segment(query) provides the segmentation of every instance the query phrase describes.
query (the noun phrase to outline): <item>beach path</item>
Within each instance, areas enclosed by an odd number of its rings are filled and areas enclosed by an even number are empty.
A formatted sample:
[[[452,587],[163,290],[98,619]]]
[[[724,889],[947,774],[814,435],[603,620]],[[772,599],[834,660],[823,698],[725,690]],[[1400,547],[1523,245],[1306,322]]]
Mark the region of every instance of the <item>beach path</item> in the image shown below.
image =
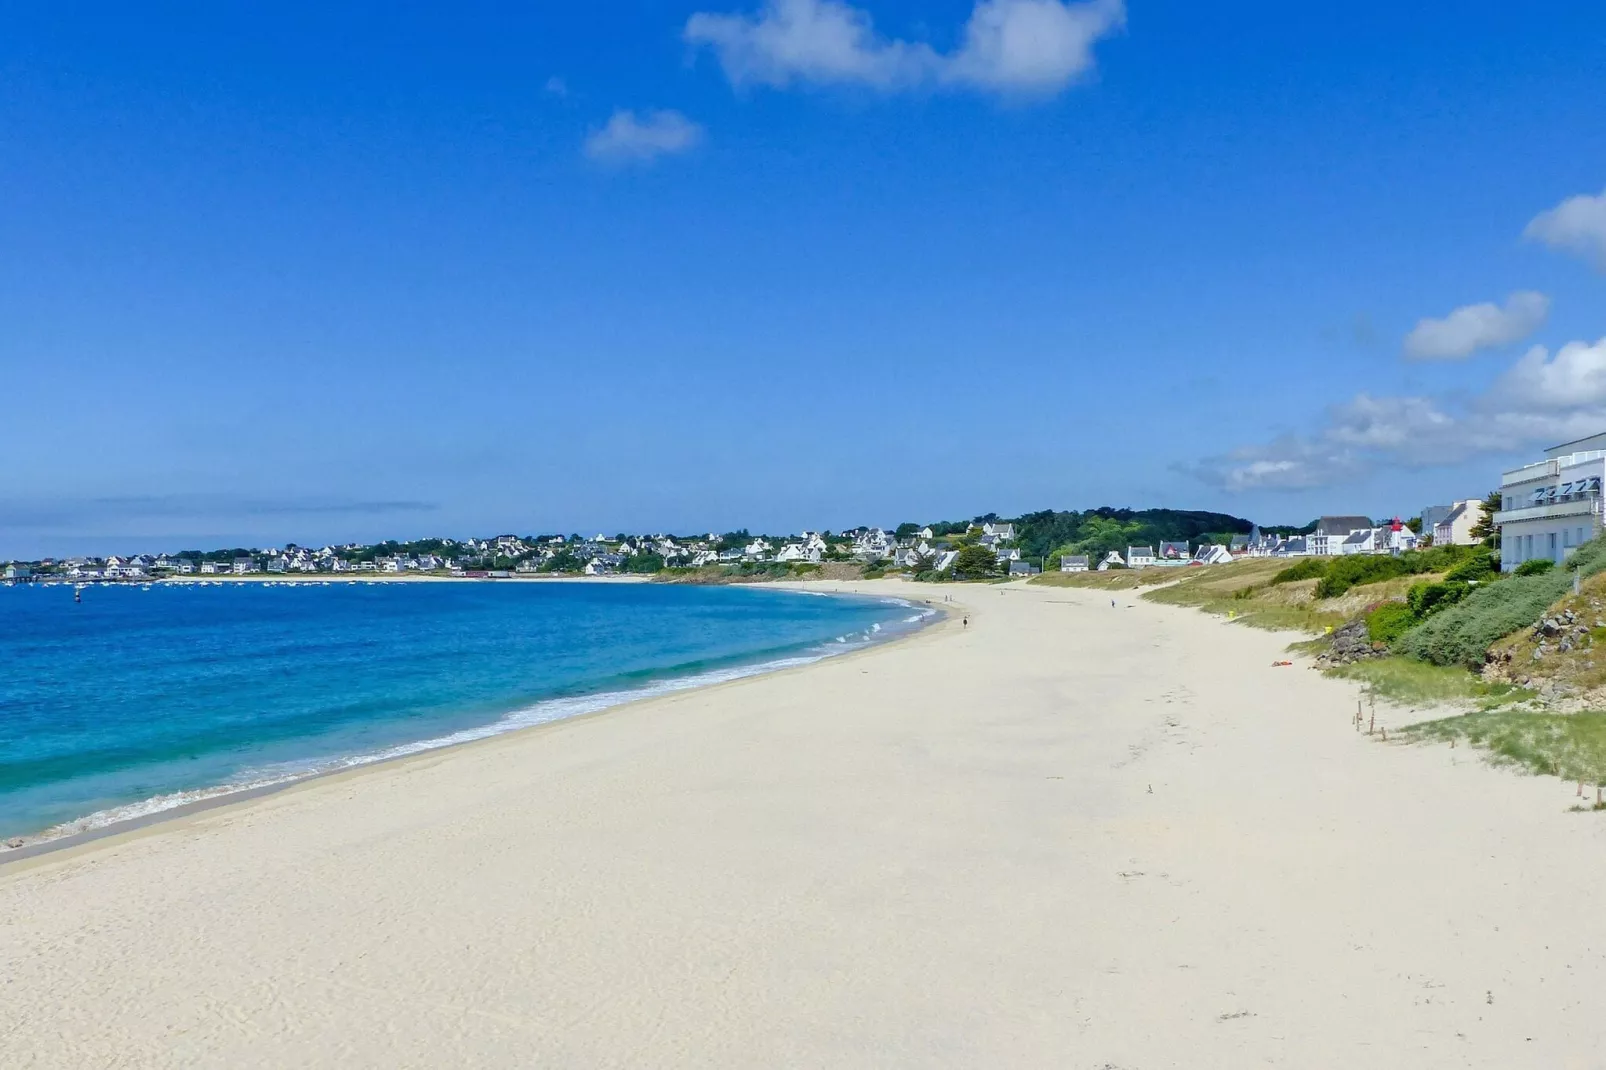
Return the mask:
[[[1489,768],[1468,748],[1387,746],[1353,731],[1354,689],[1282,660],[1287,638],[1126,597],[1048,588],[921,588],[884,582],[869,589],[956,602],[968,615],[886,647],[330,778],[0,868],[0,1062],[7,1066],[966,1067],[1598,1067],[1606,1064],[1606,929],[1597,900],[1606,874],[1606,815],[1566,813],[1573,788]]]

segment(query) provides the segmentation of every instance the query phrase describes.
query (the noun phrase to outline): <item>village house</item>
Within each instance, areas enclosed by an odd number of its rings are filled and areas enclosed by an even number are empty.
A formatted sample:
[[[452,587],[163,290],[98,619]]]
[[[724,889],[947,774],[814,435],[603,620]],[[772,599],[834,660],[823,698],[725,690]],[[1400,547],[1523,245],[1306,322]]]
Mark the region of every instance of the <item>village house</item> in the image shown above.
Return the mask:
[[[232,570],[233,574],[240,575],[251,573],[257,570],[257,566],[255,560],[250,557],[236,557],[232,563]]]
[[[1189,560],[1190,548],[1188,541],[1161,541],[1159,545],[1158,561],[1162,563],[1185,563]]]
[[[26,580],[32,578],[32,571],[29,566],[18,564],[10,564],[5,567],[4,576],[5,579],[14,581],[21,580]]]
[[[1319,519],[1314,533],[1308,537],[1308,553],[1317,556],[1337,556],[1345,552],[1342,547],[1353,532],[1373,530],[1373,524],[1369,518],[1361,516],[1324,516]]]
[[[1122,568],[1126,567],[1126,562],[1118,551],[1110,550],[1101,561],[1098,567],[1098,571],[1107,571],[1113,568]]]
[[[1197,549],[1190,563],[1198,565],[1209,565],[1229,563],[1233,560],[1233,556],[1226,546],[1209,544],[1202,544]]]
[[[1138,569],[1154,565],[1157,559],[1151,546],[1128,546],[1126,557],[1127,568]]]
[[[788,543],[777,552],[774,559],[778,562],[796,563],[820,563],[823,558],[823,553],[820,549],[808,546],[802,543]]]
[[[1037,564],[1027,561],[1015,559],[1010,561],[1008,572],[1010,576],[1029,576],[1039,574],[1042,570]]]
[[[982,527],[983,535],[992,536],[1001,541],[1013,541],[1016,537],[1014,524],[994,521],[984,523]]]
[[[1090,562],[1088,555],[1065,555],[1060,557],[1060,571],[1066,573],[1089,572]]]
[[[1473,529],[1481,524],[1485,517],[1485,507],[1482,499],[1469,499],[1453,503],[1442,518],[1438,519],[1432,528],[1427,527],[1427,518],[1423,518],[1424,532],[1431,534],[1435,545],[1474,545],[1478,540],[1472,534]]]

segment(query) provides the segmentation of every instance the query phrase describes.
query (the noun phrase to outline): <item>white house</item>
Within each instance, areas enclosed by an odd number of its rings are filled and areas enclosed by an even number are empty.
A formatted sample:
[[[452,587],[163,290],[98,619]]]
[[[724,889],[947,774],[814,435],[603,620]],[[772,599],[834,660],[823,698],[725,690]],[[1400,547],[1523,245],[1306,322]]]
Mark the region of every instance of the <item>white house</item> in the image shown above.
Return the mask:
[[[998,540],[1010,541],[1016,538],[1015,526],[1011,523],[997,522],[988,522],[983,524],[982,529],[984,535],[995,536]]]
[[[1200,565],[1209,565],[1227,563],[1233,561],[1233,555],[1227,548],[1219,545],[1204,544],[1198,547],[1192,559],[1192,563]]]
[[[951,569],[958,556],[958,551],[951,550],[942,552],[935,565],[935,570],[939,572],[946,572]]]
[[[1190,550],[1188,541],[1175,542],[1169,541],[1161,541],[1159,548],[1158,559],[1167,562],[1185,562],[1189,560]]]
[[[1472,536],[1472,530],[1482,522],[1485,516],[1484,502],[1478,498],[1454,502],[1445,516],[1437,521],[1431,529],[1423,528],[1432,534],[1435,545],[1472,545],[1479,541]]]
[[[921,539],[929,540],[935,537],[933,529],[929,527],[922,528],[918,534]]]
[[[854,556],[877,560],[887,557],[893,547],[893,539],[881,528],[869,528],[855,537],[853,545]]]
[[[1126,562],[1118,551],[1111,550],[1107,553],[1098,567],[1098,571],[1107,571],[1113,568],[1121,568],[1126,567]]]
[[[1060,559],[1060,571],[1065,573],[1084,572],[1089,571],[1089,557],[1085,555],[1063,555]]]
[[[1153,547],[1143,546],[1139,547],[1129,546],[1127,551],[1126,560],[1127,567],[1137,569],[1154,565],[1157,561]]]
[[[1492,520],[1501,532],[1501,568],[1508,571],[1527,560],[1546,559],[1561,563],[1579,546],[1599,535],[1602,529],[1602,482],[1606,475],[1606,432],[1546,449],[1544,459],[1503,474],[1500,489],[1502,504]]]
[[[823,557],[823,552],[819,549],[808,546],[802,543],[787,543],[775,554],[775,561],[780,562],[820,563]]]
[[[1317,556],[1337,556],[1344,552],[1343,546],[1352,533],[1363,530],[1372,530],[1373,524],[1369,518],[1361,516],[1323,516],[1318,520],[1315,532],[1307,538],[1308,553]]]
[[[8,580],[25,580],[31,578],[32,574],[31,568],[27,566],[18,564],[11,564],[6,566],[4,573],[4,578]]]
[[[232,572],[238,575],[247,574],[256,570],[256,563],[254,559],[247,557],[242,558],[235,558],[232,564]]]
[[[1371,528],[1356,529],[1338,543],[1337,555],[1369,554],[1377,552],[1379,530]]]

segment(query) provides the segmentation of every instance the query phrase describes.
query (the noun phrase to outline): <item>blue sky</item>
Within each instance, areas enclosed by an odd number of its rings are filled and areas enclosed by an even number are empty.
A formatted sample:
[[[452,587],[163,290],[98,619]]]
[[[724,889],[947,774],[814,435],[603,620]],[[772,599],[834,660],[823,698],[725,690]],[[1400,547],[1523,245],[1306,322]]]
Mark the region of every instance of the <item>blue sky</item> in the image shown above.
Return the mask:
[[[0,440],[0,556],[501,531],[795,529],[1108,505],[1219,508],[1269,522],[1301,522],[1320,512],[1390,514],[1489,490],[1502,466],[1606,421],[1606,10],[1596,3],[1412,5],[1149,2],[706,0],[625,5],[163,5],[13,6],[0,14],[0,360],[8,384]]]

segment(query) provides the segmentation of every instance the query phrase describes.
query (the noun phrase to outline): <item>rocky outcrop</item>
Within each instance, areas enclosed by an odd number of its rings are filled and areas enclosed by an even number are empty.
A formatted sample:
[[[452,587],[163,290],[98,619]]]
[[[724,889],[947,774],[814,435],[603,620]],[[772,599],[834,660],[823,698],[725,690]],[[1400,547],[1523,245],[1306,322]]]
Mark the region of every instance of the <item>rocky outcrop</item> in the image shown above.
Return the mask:
[[[1335,630],[1330,637],[1330,644],[1327,650],[1316,657],[1317,667],[1326,668],[1349,664],[1357,661],[1386,656],[1388,652],[1386,645],[1373,642],[1369,637],[1366,620],[1362,618],[1350,622]]]

